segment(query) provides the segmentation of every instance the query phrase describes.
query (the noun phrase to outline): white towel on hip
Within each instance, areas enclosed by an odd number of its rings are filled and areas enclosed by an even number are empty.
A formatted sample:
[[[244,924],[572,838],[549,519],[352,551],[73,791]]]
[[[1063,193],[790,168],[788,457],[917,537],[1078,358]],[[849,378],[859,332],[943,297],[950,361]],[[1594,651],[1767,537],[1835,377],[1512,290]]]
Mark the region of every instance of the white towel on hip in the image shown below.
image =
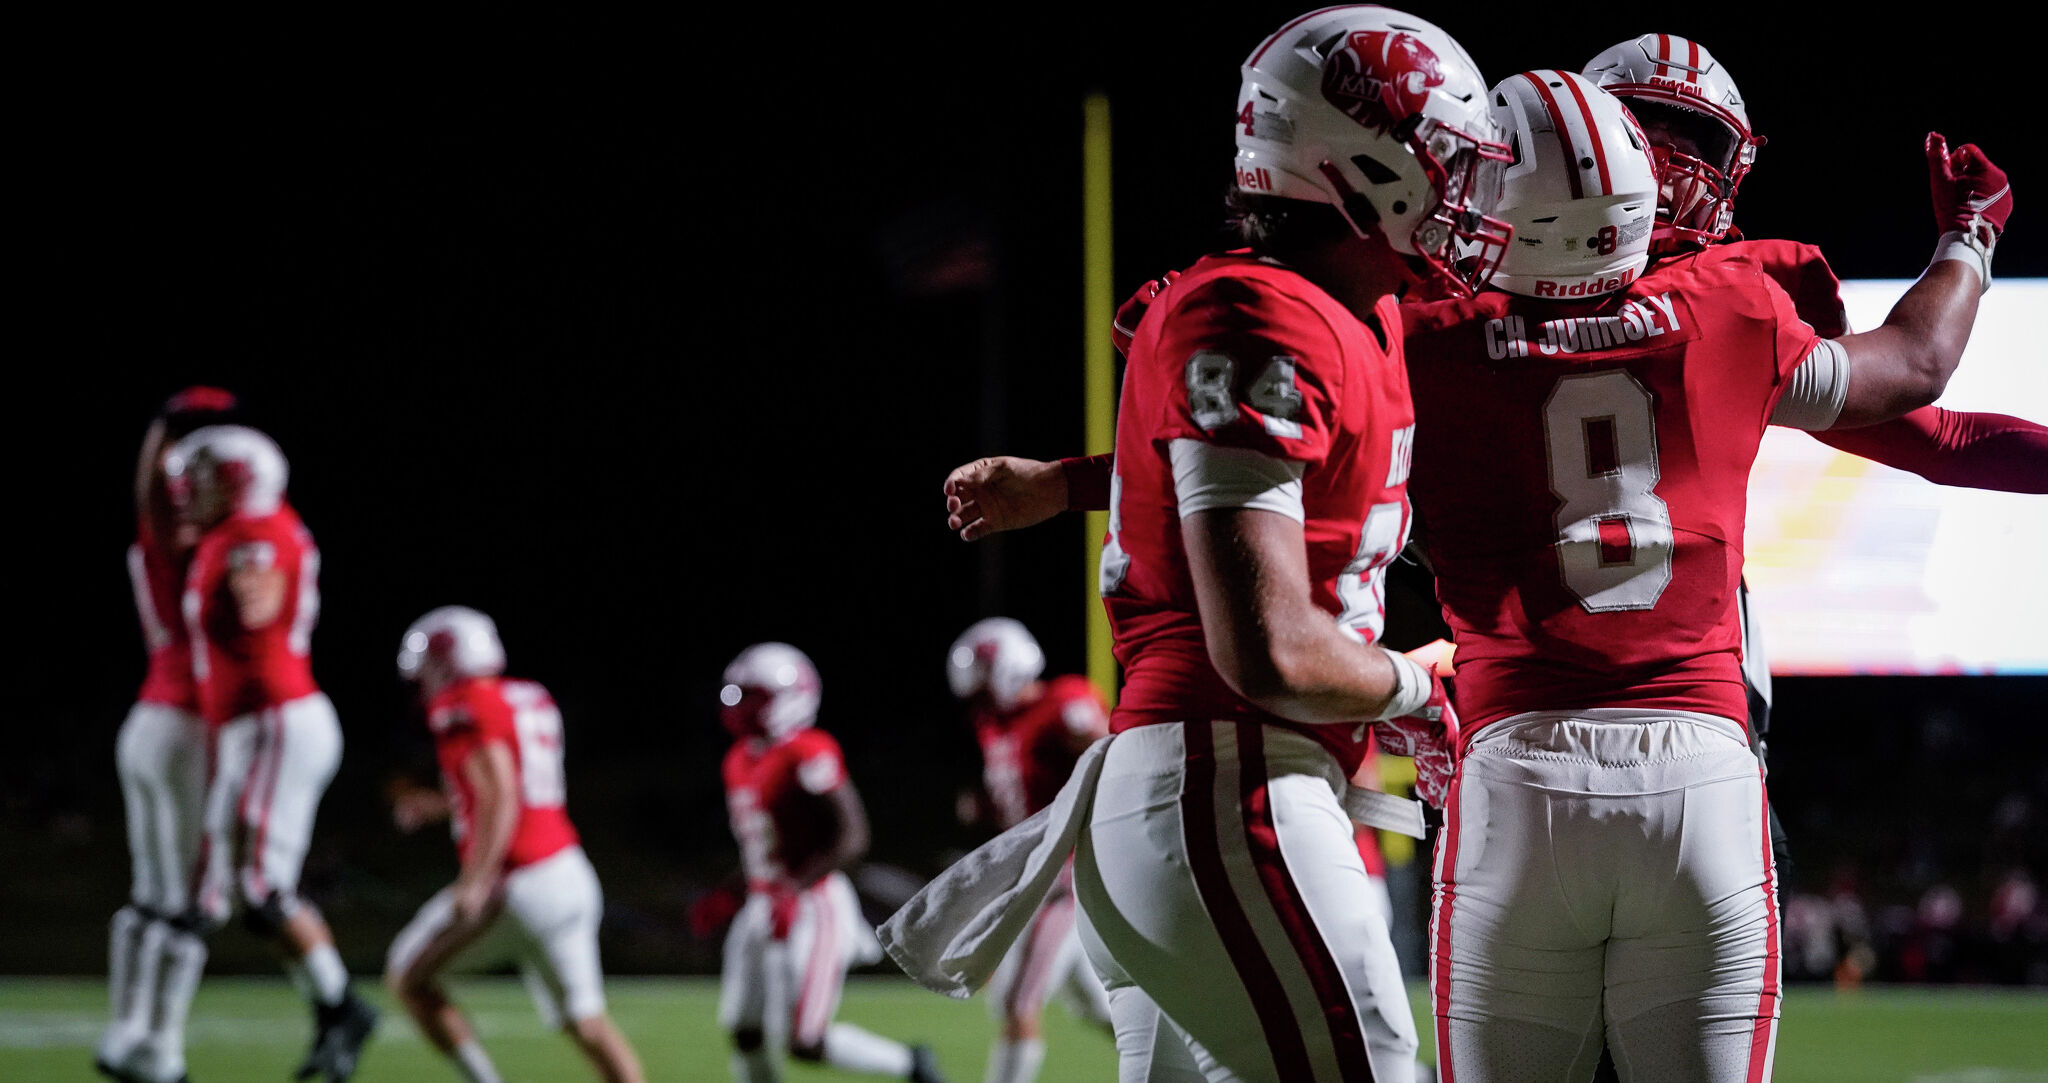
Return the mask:
[[[975,849],[926,885],[876,930],[882,946],[910,977],[926,988],[956,998],[968,998],[985,985],[1016,938],[1023,932],[1057,879],[1089,819],[1104,756],[1114,736],[1098,739],[1081,755],[1070,776],[1050,805]]]

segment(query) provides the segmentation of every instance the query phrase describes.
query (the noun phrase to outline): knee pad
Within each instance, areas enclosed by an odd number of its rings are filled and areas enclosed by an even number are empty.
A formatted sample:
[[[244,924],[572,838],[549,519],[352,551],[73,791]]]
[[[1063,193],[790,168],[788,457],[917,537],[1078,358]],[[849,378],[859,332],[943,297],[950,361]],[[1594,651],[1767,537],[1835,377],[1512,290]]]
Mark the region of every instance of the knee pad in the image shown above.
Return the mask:
[[[242,915],[245,928],[260,937],[274,937],[282,933],[290,916],[292,907],[289,900],[279,892],[272,892],[260,900],[248,900],[244,906]]]
[[[765,1035],[761,1027],[749,1027],[735,1028],[731,1033],[731,1038],[734,1048],[741,1053],[752,1053],[761,1050],[765,1044]]]

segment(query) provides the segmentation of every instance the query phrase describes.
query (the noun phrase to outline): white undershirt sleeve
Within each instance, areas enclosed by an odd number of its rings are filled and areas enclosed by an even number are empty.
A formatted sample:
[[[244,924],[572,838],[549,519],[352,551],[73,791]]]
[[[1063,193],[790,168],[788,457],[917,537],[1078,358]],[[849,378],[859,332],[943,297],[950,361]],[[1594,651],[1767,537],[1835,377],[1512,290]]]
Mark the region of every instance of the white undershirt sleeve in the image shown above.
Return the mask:
[[[1183,518],[1198,511],[1220,508],[1250,508],[1277,512],[1300,522],[1306,521],[1302,498],[1303,463],[1277,458],[1255,450],[1219,446],[1192,439],[1171,440],[1169,449],[1179,513]]]
[[[1846,401],[1850,375],[1850,364],[1847,349],[1834,339],[1823,339],[1790,376],[1790,385],[1778,402],[1770,419],[1771,424],[1809,431],[1821,431],[1830,428],[1838,418]]]

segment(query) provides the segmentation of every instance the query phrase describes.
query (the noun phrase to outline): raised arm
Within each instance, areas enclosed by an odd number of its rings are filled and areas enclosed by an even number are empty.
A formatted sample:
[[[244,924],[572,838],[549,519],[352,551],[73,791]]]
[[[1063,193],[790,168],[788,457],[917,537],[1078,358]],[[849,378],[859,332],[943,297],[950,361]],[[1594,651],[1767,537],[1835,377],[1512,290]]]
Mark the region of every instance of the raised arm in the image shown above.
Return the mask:
[[[1875,330],[1828,339],[1794,378],[1796,388],[1786,397],[1795,404],[1821,386],[1841,405],[1830,424],[1794,424],[1809,429],[1850,428],[1885,421],[1929,405],[1941,394],[1961,357],[1976,315],[1979,295],[1990,286],[1992,249],[2012,210],[2013,198],[2004,172],[1972,144],[1950,150],[1940,133],[1930,133],[1924,143],[1937,225],[1942,232],[1933,261]]]

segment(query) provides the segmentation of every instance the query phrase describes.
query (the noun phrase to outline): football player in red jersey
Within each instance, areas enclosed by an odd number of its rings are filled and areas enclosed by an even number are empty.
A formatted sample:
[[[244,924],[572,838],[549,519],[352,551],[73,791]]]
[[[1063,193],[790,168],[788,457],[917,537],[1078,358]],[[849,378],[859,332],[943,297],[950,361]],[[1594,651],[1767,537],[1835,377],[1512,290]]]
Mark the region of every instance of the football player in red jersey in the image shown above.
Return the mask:
[[[977,817],[1005,831],[1050,805],[1084,750],[1109,732],[1108,711],[1100,693],[1086,677],[1071,674],[1042,678],[1046,657],[1027,627],[1010,617],[990,617],[972,624],[949,647],[946,669],[950,691],[968,707],[982,755],[983,770]],[[1110,1020],[1106,990],[1083,953],[1076,924],[1070,865],[990,981],[986,996],[1002,1027],[984,1073],[984,1083],[1029,1083],[1037,1077],[1044,1055],[1040,1018],[1047,996],[1057,991],[1077,1018],[1108,1029]]]
[[[1109,989],[1124,1078],[1272,1080],[1406,1078],[1419,1044],[1384,910],[1371,890],[1342,798],[1374,732],[1447,765],[1456,722],[1431,671],[1381,646],[1383,573],[1409,534],[1407,481],[1413,422],[1402,358],[1398,295],[1426,278],[1469,293],[1489,268],[1455,260],[1466,245],[1497,253],[1506,231],[1488,215],[1508,153],[1486,109],[1484,81],[1458,41],[1430,22],[1390,8],[1362,5],[1311,11],[1267,38],[1242,63],[1234,220],[1249,251],[1207,256],[1179,274],[1173,297],[1161,296],[1133,342],[1121,396],[1100,587],[1125,675],[1108,740],[1077,768],[1029,862],[1003,873],[1035,884],[1070,837],[1085,947]],[[973,890],[981,876],[948,872],[883,927],[892,952],[920,982],[950,988],[949,930],[923,924],[948,892]],[[953,868],[970,870],[1020,837],[1010,833]]]
[[[192,547],[192,532],[178,521],[164,477],[163,459],[175,442],[198,427],[230,420],[238,404],[233,394],[215,387],[190,387],[168,398],[148,428],[138,459],[134,487],[138,533],[127,554],[127,565],[148,658],[146,675],[116,740],[116,767],[123,792],[133,872],[130,898],[111,921],[109,955],[112,1017],[94,1052],[99,1072],[124,1083],[171,1083],[184,1077],[184,1010],[204,967],[207,948],[190,911],[206,784],[207,728],[201,717],[179,597]]]
[[[433,737],[461,869],[455,882],[432,897],[393,941],[387,957],[386,984],[433,1045],[452,1060],[468,1083],[500,1083],[500,1075],[441,981],[451,970],[510,962],[519,966],[544,1022],[566,1032],[605,1083],[638,1083],[644,1076],[637,1055],[607,1014],[598,942],[603,905],[601,886],[567,814],[561,713],[545,687],[533,681],[504,677],[505,655],[494,621],[472,608],[446,605],[421,616],[404,633],[398,658],[399,676],[413,687]]]
[[[212,749],[197,913],[217,929],[239,905],[246,925],[279,952],[295,985],[313,1005],[316,1034],[298,1078],[322,1074],[335,1083],[349,1078],[376,1019],[375,1009],[356,995],[325,920],[296,890],[320,799],[340,763],[342,736],[333,705],[314,680],[310,659],[311,638],[319,615],[319,550],[286,496],[287,461],[269,436],[244,425],[200,427],[179,441],[165,459],[167,477],[184,519],[200,531],[181,600],[203,717],[211,729]]]
[[[818,672],[806,654],[784,642],[764,642],[747,647],[724,669],[720,719],[735,740],[721,765],[732,830],[740,848],[746,894],[724,942],[719,1019],[732,1041],[731,1072],[737,1083],[775,1083],[783,1078],[784,1055],[846,1070],[934,1083],[943,1081],[932,1053],[833,1019],[848,967],[876,962],[883,956],[844,869],[865,854],[870,836],[866,813],[835,738],[815,726],[822,688]]]

